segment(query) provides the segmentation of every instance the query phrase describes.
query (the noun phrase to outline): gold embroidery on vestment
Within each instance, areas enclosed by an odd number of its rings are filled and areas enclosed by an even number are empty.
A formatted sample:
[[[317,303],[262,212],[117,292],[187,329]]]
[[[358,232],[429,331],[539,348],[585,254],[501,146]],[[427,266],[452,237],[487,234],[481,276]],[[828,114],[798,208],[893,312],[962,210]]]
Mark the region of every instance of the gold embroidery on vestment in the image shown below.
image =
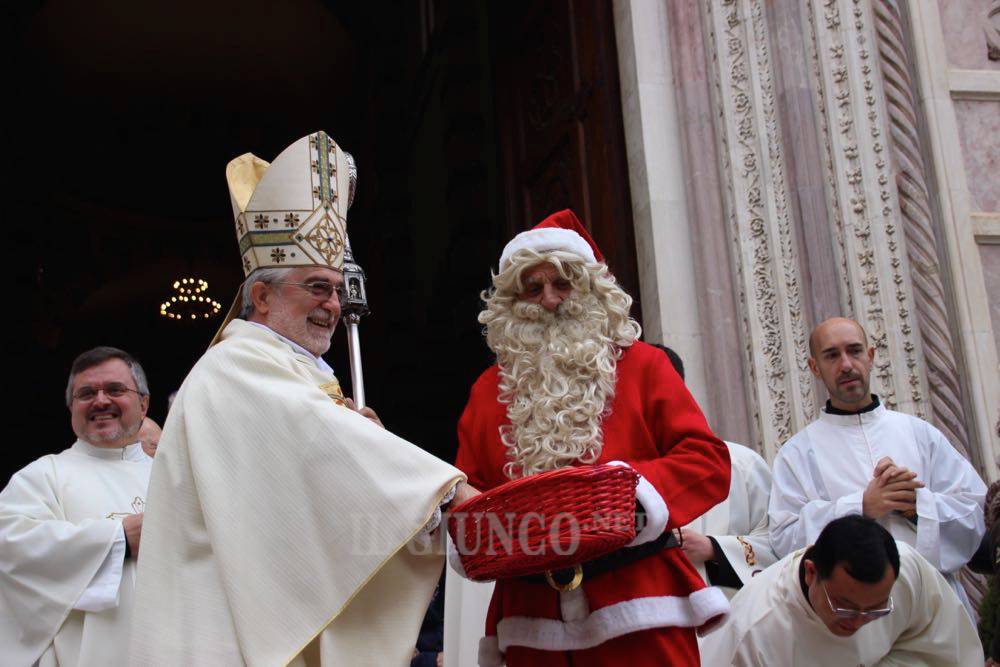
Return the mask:
[[[339,382],[335,379],[333,380],[319,385],[320,390],[324,392],[328,396],[338,405],[346,407],[346,403]]]
[[[142,497],[136,496],[131,502],[132,512],[112,512],[107,515],[106,518],[111,519],[121,519],[136,514],[142,513],[144,510],[145,501]]]
[[[737,539],[743,547],[745,560],[748,566],[752,566],[756,564],[756,559],[754,550],[751,544],[742,536],[737,536]]]

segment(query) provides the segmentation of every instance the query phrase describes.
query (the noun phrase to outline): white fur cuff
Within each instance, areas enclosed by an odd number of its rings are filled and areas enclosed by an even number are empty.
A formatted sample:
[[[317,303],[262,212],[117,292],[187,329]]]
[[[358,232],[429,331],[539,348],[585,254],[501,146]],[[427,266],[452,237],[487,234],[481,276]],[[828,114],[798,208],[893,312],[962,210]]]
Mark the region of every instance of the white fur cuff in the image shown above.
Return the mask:
[[[663,533],[669,520],[669,511],[664,500],[649,481],[640,475],[636,491],[636,501],[643,506],[646,516],[646,522],[643,528],[626,547],[632,547],[655,540]],[[608,464],[630,467],[627,463],[620,461],[612,461]]]

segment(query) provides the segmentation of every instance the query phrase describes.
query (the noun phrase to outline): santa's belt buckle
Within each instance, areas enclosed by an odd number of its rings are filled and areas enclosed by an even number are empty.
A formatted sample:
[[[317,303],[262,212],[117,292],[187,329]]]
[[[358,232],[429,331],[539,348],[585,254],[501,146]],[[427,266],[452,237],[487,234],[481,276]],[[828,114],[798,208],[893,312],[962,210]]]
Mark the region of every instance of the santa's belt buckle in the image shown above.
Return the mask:
[[[568,583],[562,584],[557,581],[551,570],[545,571],[545,578],[550,587],[560,592],[569,592],[575,590],[582,584],[583,578],[583,569],[582,564],[577,564],[573,570],[573,575]],[[560,570],[558,573],[568,572],[568,570]]]

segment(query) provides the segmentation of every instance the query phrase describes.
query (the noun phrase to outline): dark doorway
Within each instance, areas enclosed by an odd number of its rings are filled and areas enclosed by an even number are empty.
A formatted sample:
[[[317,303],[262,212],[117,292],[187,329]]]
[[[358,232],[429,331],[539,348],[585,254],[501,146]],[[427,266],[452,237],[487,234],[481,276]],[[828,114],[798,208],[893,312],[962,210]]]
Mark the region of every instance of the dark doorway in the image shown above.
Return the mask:
[[[493,3],[492,30],[504,38],[495,40],[497,88],[498,125],[503,147],[503,175],[509,236],[528,227],[555,210],[571,207],[589,228],[619,281],[631,295],[639,295],[634,234],[622,121],[617,58],[613,29],[612,2],[549,2]],[[637,303],[633,314],[640,316]]]
[[[179,386],[215,331],[218,319],[179,323],[159,316],[158,307],[178,277],[204,278],[213,297],[227,306],[242,278],[223,169],[230,159],[248,150],[269,161],[297,138],[323,128],[357,158],[360,175],[357,195],[348,220],[352,246],[367,275],[372,314],[362,322],[367,395],[388,428],[447,459],[455,453],[454,427],[472,381],[491,361],[476,320],[480,297],[506,240],[553,209],[572,206],[590,227],[629,292],[638,295],[609,2],[476,3],[457,0],[349,3],[296,0],[281,3],[177,0],[125,4],[103,0],[84,4],[52,1],[27,5],[14,19],[15,74],[11,82],[10,161],[17,167],[7,199],[19,255],[28,264],[15,285],[30,297],[16,324],[18,377],[29,379],[14,419],[14,440],[26,443],[9,451],[3,478],[44,453],[63,450],[73,439],[62,397],[69,365],[76,353],[100,343],[122,347],[140,358],[151,380],[151,417],[163,423],[167,395]],[[541,54],[571,69],[572,83],[550,107],[525,107],[532,63],[518,58],[525,43],[541,39]],[[516,203],[525,188],[533,194],[565,158],[570,186],[530,197],[530,207]],[[328,358],[349,390],[345,340],[339,331]],[[538,29],[553,19],[573,28],[570,41]],[[525,133],[523,118],[528,113],[551,129]]]

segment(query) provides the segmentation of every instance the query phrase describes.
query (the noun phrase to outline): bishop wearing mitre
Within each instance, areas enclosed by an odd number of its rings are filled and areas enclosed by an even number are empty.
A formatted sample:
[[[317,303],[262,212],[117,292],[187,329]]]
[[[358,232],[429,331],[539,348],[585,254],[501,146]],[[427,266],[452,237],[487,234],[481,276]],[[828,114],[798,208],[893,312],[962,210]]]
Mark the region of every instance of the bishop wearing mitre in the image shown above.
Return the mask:
[[[323,359],[340,314],[345,253],[349,253],[346,218],[356,175],[351,157],[322,131],[297,140],[270,164],[248,153],[230,161],[226,171],[235,217],[240,253],[247,278],[220,334],[183,382],[165,424],[151,476],[137,579],[131,662],[137,665],[403,665],[409,663],[421,621],[442,568],[441,556],[419,547],[440,521],[441,507],[472,494],[459,471],[383,428],[370,408],[357,412],[343,396],[332,370]]]

